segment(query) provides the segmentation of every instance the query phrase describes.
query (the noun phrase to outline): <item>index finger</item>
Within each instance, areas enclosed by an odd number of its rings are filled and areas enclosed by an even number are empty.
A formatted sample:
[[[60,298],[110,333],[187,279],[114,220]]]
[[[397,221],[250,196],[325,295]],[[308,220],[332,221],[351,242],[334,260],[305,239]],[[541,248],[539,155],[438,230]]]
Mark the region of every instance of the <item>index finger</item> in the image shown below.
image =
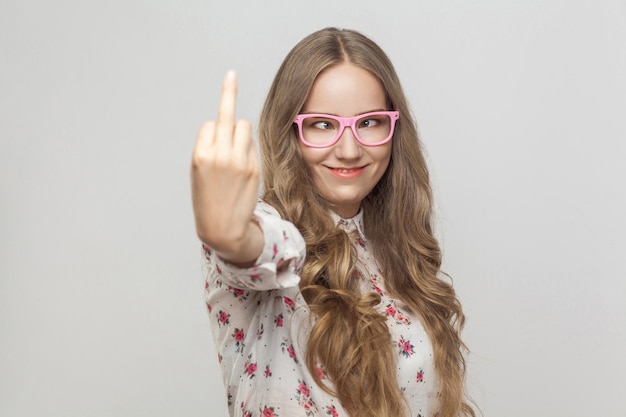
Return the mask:
[[[229,70],[224,79],[220,104],[218,110],[218,116],[216,126],[216,132],[217,138],[224,137],[231,138],[235,120],[237,84],[236,74],[234,70]]]

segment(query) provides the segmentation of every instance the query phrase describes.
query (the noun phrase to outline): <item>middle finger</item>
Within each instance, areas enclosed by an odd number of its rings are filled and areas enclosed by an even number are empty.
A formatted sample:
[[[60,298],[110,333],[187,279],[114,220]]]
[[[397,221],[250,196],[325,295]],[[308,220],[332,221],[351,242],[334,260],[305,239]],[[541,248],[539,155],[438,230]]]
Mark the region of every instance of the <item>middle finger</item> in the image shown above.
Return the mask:
[[[224,79],[220,104],[218,110],[218,116],[216,124],[216,141],[232,141],[236,107],[237,83],[235,71],[229,70]]]

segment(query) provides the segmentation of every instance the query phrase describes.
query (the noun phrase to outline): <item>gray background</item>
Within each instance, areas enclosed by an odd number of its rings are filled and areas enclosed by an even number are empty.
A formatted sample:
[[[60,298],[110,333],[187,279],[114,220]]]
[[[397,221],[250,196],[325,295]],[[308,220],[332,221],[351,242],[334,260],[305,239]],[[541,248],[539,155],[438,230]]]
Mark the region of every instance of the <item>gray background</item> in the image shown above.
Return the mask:
[[[585,1],[487,0],[256,2],[145,0],[105,1],[82,0],[1,0],[0,17],[0,416],[220,416],[226,413],[224,394],[202,298],[202,262],[192,220],[188,175],[189,158],[198,126],[215,115],[223,72],[234,67],[240,74],[239,116],[256,122],[263,99],[282,58],[297,41],[312,31],[331,25],[358,29],[375,39],[393,59],[416,114],[432,171],[438,210],[437,232],[444,249],[445,270],[452,275],[469,319],[464,336],[471,349],[469,387],[487,416],[625,416],[626,334],[625,190],[626,166],[626,3],[622,0]]]

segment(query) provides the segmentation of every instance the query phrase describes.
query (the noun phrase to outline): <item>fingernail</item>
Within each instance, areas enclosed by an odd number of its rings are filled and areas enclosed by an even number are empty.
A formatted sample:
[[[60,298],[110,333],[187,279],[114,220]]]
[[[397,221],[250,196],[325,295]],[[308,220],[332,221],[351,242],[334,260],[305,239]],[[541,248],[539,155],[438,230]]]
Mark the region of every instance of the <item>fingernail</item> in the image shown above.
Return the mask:
[[[233,70],[229,70],[226,75],[226,80],[229,81],[234,81],[236,78],[236,72]]]

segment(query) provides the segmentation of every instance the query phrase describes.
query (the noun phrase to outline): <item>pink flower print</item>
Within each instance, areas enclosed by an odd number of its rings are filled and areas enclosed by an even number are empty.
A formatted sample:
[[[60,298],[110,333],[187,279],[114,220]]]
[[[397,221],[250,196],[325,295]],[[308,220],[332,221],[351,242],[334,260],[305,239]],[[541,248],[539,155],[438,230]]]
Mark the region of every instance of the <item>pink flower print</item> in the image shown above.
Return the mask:
[[[391,317],[395,318],[397,324],[402,324],[406,325],[410,324],[410,322],[409,318],[401,313],[399,309],[396,308],[393,301],[389,303],[388,303],[386,307],[385,312],[389,317]]]
[[[270,407],[264,406],[264,407],[261,411],[260,409],[262,417],[276,417],[279,415],[274,413],[274,407]]]
[[[265,378],[268,378],[272,376],[271,370],[269,365],[266,365],[265,371],[264,374]]]
[[[298,400],[299,404],[303,407],[306,412],[306,416],[313,416],[315,411],[317,411],[317,407],[311,399],[310,396],[310,392],[309,388],[302,380],[298,379],[298,386],[296,389],[296,395],[295,395]]]
[[[245,335],[243,329],[239,329],[235,328],[235,330],[232,336],[234,339],[236,343],[235,344],[235,348],[236,346],[235,352],[242,352],[242,351],[245,346],[243,342]]]
[[[339,415],[334,405],[330,405],[332,406],[326,406],[326,414],[331,416],[334,417],[338,417]]]
[[[255,373],[257,369],[257,363],[253,363],[248,360],[244,365],[244,371],[247,376],[251,379],[255,376]]]
[[[378,285],[373,285],[373,287],[374,291],[378,293],[379,295],[383,295],[383,292]]]
[[[321,366],[317,366],[315,369],[317,375],[320,380],[325,379],[325,375],[326,375],[324,370]]]
[[[283,297],[283,298],[286,305],[292,312],[295,306],[295,302],[290,298],[286,296]]]
[[[250,278],[252,282],[257,282],[261,281],[261,275],[259,274],[252,274],[248,277]]]
[[[218,323],[220,326],[221,328],[221,325],[226,325],[230,324],[229,320],[231,315],[226,312],[221,310],[217,313]]]
[[[220,354],[218,354],[218,363],[221,364],[223,359],[222,355]]]
[[[424,375],[424,373],[422,369],[420,369],[416,376],[416,382],[420,383],[421,382],[425,382],[423,381]]]
[[[272,247],[272,261],[275,258],[278,252],[278,249],[276,244],[273,244]]]
[[[220,265],[216,265],[216,273],[217,271],[218,275],[222,275],[222,271],[220,267],[218,266]]]
[[[410,324],[410,321],[408,317],[400,313],[398,313],[395,318],[396,318],[396,322],[399,324],[403,324],[407,325]]]
[[[243,417],[252,417],[252,413],[248,410],[246,410],[245,412],[244,410]]]
[[[209,313],[213,312],[212,311],[212,307],[213,309],[212,305],[207,302],[206,305]]]
[[[361,237],[360,236],[355,239],[355,240],[358,245],[362,248],[365,249],[365,243]]]
[[[407,358],[414,354],[414,346],[407,339],[406,341],[402,335],[400,339],[397,343],[397,345],[400,351],[399,353]]]
[[[310,397],[310,393],[309,389],[306,385],[305,383],[298,379],[299,385],[297,389],[297,392],[305,397]]]
[[[276,327],[283,327],[283,318],[284,318],[282,313],[276,316],[274,321],[276,325]]]
[[[287,348],[287,351],[290,357],[296,362],[297,362],[297,359],[294,347],[292,345]]]
[[[293,344],[289,344],[287,343],[287,339],[284,339],[281,343],[281,350],[284,354],[286,352],[293,361],[297,364],[299,363]]]
[[[241,300],[243,300],[247,299],[248,293],[246,293],[246,291],[242,289],[230,286],[228,286],[228,290],[233,294],[233,296]]]
[[[235,341],[239,342],[243,341],[245,335],[243,329],[239,329],[235,328],[235,332],[232,335],[235,340]]]

